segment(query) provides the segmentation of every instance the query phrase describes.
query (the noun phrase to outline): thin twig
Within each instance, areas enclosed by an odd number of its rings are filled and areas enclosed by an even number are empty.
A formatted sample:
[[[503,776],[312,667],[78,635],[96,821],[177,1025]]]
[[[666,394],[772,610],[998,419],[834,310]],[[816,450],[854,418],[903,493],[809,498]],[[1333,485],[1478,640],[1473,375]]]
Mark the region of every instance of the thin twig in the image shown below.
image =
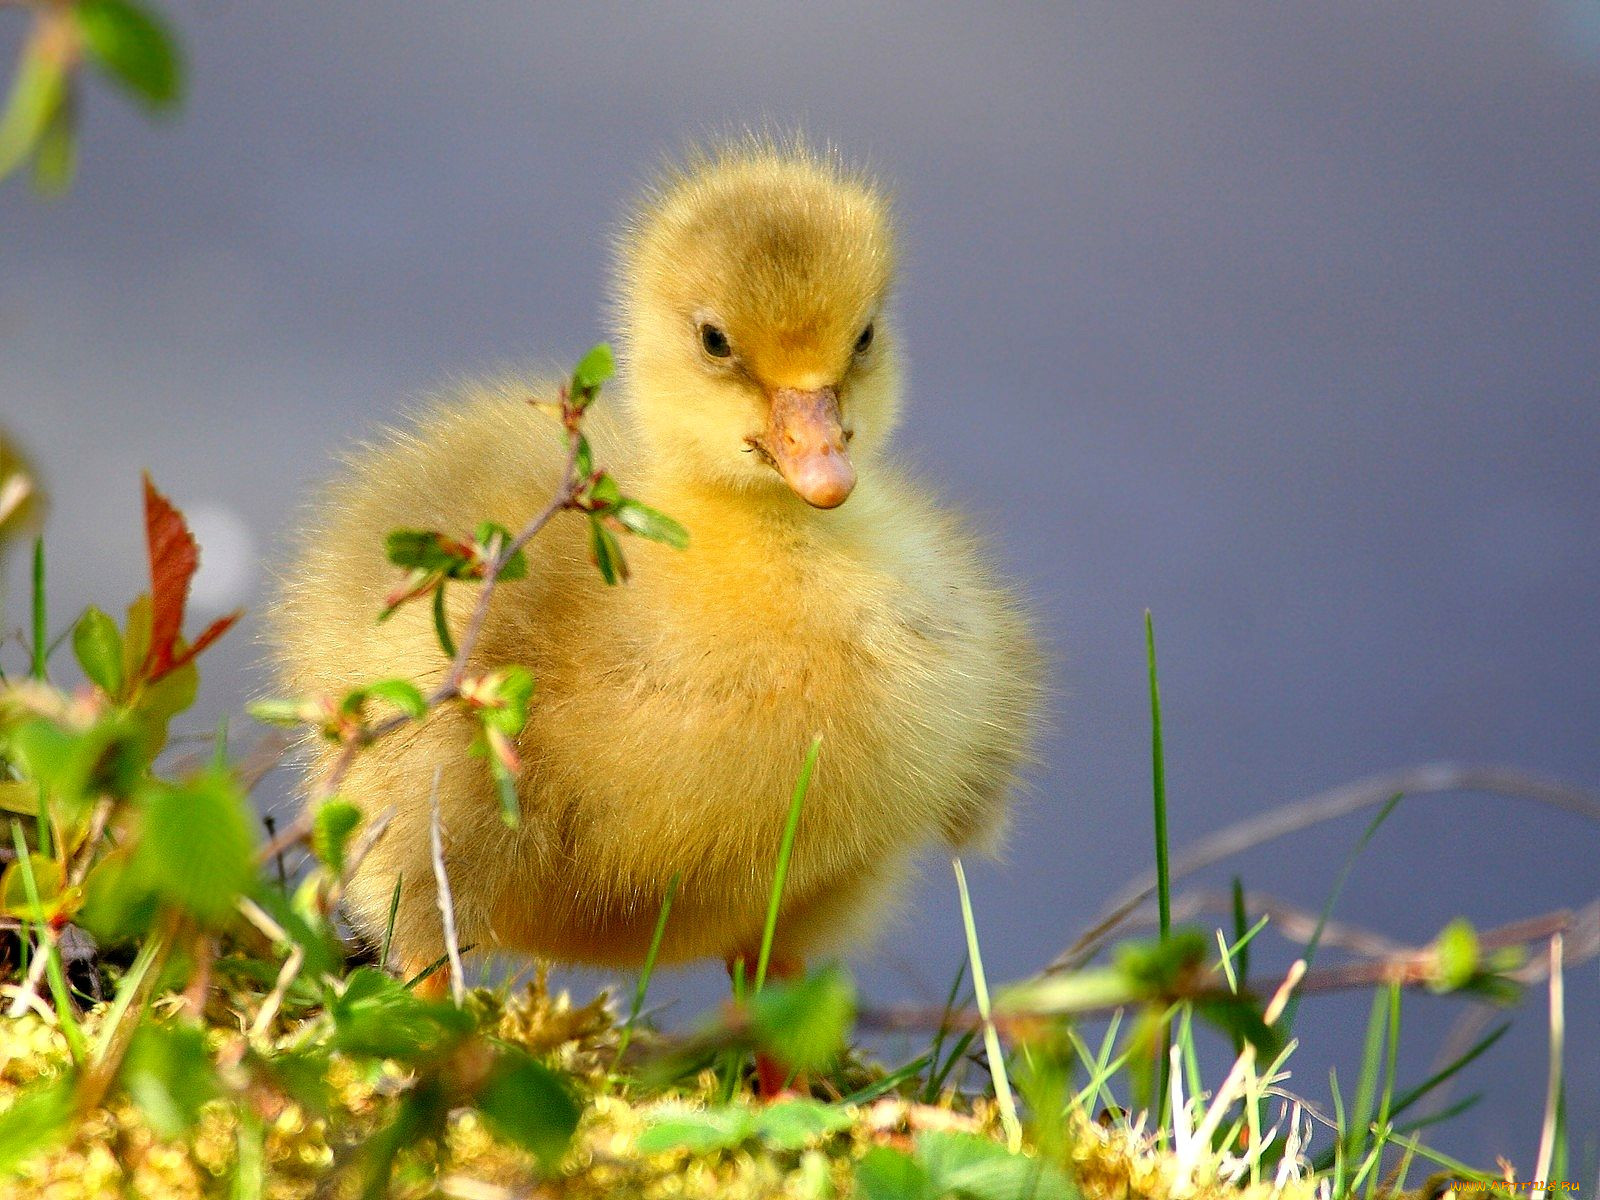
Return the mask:
[[[438,906],[441,914],[442,928],[450,963],[452,999],[458,1008],[465,1003],[464,971],[456,928],[452,896],[444,860],[439,802],[439,789],[443,765],[436,767],[430,797],[430,835],[432,863],[437,885]]]
[[[577,479],[578,435],[569,431],[567,455],[560,484],[551,499],[496,556],[488,566],[466,629],[458,641],[456,654],[443,680],[426,699],[426,707],[430,710],[458,696],[501,575],[507,564],[559,513],[570,506],[581,482]],[[360,751],[412,721],[412,717],[399,712],[349,737],[314,792],[313,805],[263,847],[257,858],[263,863],[305,840],[312,831],[315,805],[333,795]]]
[[[265,999],[249,1031],[249,1039],[259,1042],[265,1039],[292,983],[304,963],[304,949],[268,914],[255,901],[242,896],[237,904],[245,918],[276,945],[288,944],[290,951],[275,981],[274,987]]]
[[[1325,993],[1392,984],[1414,989],[1430,987],[1437,981],[1437,955],[1432,947],[1412,948],[1371,961],[1339,965],[1306,972],[1296,983],[1293,991]],[[1564,941],[1563,963],[1568,966],[1600,956],[1600,904],[1600,900],[1576,912],[1560,910],[1487,930],[1478,936],[1483,951],[1548,942],[1558,934]],[[946,1023],[951,1030],[982,1031],[983,1015],[973,1009],[949,1010],[941,1006],[906,1005],[863,1008],[857,1016],[860,1027],[886,1032],[936,1030]],[[1038,1031],[1043,1019],[1040,1014],[1002,1011],[990,1014],[997,1029],[1014,1037]],[[1224,985],[1182,989],[1153,999],[1168,1002],[1178,1000],[1236,1000],[1238,995]],[[1534,983],[1551,972],[1552,958],[1547,954],[1533,957],[1526,965],[1503,975],[1520,983]],[[1126,1008],[1133,1002],[1124,999],[1088,1004],[1074,1012],[1081,1016]],[[1573,952],[1574,945],[1583,948],[1582,960]]]
[[[1561,782],[1509,767],[1438,763],[1420,765],[1342,785],[1238,823],[1205,838],[1171,860],[1169,878],[1175,881],[1270,840],[1383,803],[1400,793],[1410,796],[1458,792],[1475,792],[1518,797],[1548,804],[1600,822],[1600,798]],[[1153,872],[1148,872],[1132,882],[1105,907],[1084,933],[1048,965],[1046,972],[1071,969],[1082,965],[1095,955],[1111,933],[1146,900],[1156,893],[1157,882]]]
[[[1253,917],[1270,917],[1269,927],[1288,940],[1302,944],[1308,943],[1317,932],[1318,915],[1264,892],[1253,891],[1243,894],[1246,911]],[[1328,920],[1322,926],[1319,944],[1325,947],[1338,947],[1366,957],[1380,957],[1406,952],[1406,945],[1378,932],[1348,923]],[[1233,910],[1232,892],[1198,891],[1175,896],[1171,904],[1174,921],[1188,921],[1205,914],[1231,915]],[[1121,927],[1124,932],[1156,928],[1156,916],[1146,903],[1126,918]]]

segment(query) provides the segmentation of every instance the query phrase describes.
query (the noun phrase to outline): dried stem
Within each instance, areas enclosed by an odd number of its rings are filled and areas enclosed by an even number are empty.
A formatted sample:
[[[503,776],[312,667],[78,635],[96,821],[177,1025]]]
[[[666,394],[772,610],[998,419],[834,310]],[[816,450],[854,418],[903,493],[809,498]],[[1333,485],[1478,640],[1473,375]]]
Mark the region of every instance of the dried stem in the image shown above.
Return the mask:
[[[1558,910],[1484,931],[1478,937],[1483,951],[1539,944],[1561,937],[1565,945],[1564,964],[1569,967],[1600,955],[1600,900],[1576,912]],[[1388,983],[1414,989],[1432,986],[1437,976],[1437,957],[1432,947],[1408,948],[1372,961],[1346,964],[1306,972],[1293,988],[1297,991],[1322,993],[1365,989]],[[885,1032],[935,1030],[947,1022],[949,1030],[982,1031],[983,1015],[973,1010],[948,1010],[942,1006],[892,1006],[863,1009],[858,1015],[859,1026]],[[993,1012],[994,1026],[1013,1037],[1038,1029],[1042,1018],[1036,1013]],[[1552,973],[1553,953],[1537,954],[1527,965],[1506,975],[1522,983],[1534,983]],[[1177,992],[1161,1000],[1229,1000],[1237,998],[1227,987],[1212,986]],[[1127,1002],[1107,1001],[1075,1010],[1081,1016],[1129,1007]]]
[[[435,770],[430,796],[430,841],[433,870],[436,878],[438,903],[441,916],[443,934],[450,963],[452,998],[458,1008],[465,1003],[465,979],[454,914],[453,901],[444,860],[439,801],[439,788],[443,767],[438,765]]]
[[[1512,796],[1562,808],[1600,822],[1600,798],[1565,784],[1513,768],[1438,763],[1421,765],[1357,781],[1313,795],[1236,824],[1200,841],[1171,860],[1169,875],[1172,880],[1183,878],[1243,851],[1294,832],[1387,802],[1397,794],[1412,795],[1470,792]],[[1098,916],[1087,931],[1047,966],[1046,971],[1070,970],[1090,960],[1108,940],[1109,935],[1157,891],[1154,873],[1146,873],[1128,886]]]

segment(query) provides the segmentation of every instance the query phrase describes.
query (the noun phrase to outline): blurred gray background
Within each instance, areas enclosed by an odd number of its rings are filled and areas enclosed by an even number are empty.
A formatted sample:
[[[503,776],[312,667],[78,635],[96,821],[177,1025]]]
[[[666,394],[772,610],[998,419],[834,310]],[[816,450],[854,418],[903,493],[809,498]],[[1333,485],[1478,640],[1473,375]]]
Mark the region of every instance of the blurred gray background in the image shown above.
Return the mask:
[[[982,522],[1032,599],[1057,653],[1055,723],[1007,860],[973,867],[978,919],[992,979],[1016,978],[1049,959],[1151,855],[1142,610],[1153,607],[1160,637],[1174,844],[1286,800],[1381,769],[1435,759],[1502,762],[1600,786],[1597,503],[1600,499],[1600,9],[1588,0],[1421,4],[759,5],[320,4],[170,3],[191,55],[193,96],[179,120],[155,129],[98,86],[88,96],[83,177],[68,200],[44,205],[13,180],[0,189],[0,418],[34,453],[56,498],[49,534],[55,626],[90,602],[118,609],[144,582],[137,473],[145,467],[193,518],[207,555],[197,601],[207,611],[260,602],[298,495],[346,445],[443,380],[518,359],[565,363],[603,334],[608,231],[652,163],[690,136],[751,122],[799,123],[878,165],[898,188],[906,242],[899,309],[913,386],[902,450]],[[1458,913],[1486,926],[1592,897],[1600,830],[1574,816],[1521,802],[1469,796],[1405,801],[1355,868],[1338,915],[1420,944]],[[1505,1153],[1531,1173],[1544,1085],[1544,995],[1532,993],[1511,1034],[1467,1078],[1490,1095],[1437,1141],[1479,1163]],[[935,857],[901,927],[857,967],[873,999],[940,999],[963,950],[950,870]],[[1218,872],[1316,909],[1364,824],[1360,816],[1259,849]],[[1366,997],[1308,1002],[1291,1087],[1325,1102],[1329,1065],[1353,1081]],[[1571,1121],[1578,1150],[1600,1125],[1600,974],[1591,962],[1572,976]],[[248,627],[209,654],[198,729],[264,687]],[[1461,1001],[1408,998],[1402,1079],[1421,1079]],[[719,969],[665,978],[655,994],[683,1022],[723,991]],[[0,11],[0,54],[10,67],[24,21]],[[12,561],[8,623],[20,623],[21,561]]]

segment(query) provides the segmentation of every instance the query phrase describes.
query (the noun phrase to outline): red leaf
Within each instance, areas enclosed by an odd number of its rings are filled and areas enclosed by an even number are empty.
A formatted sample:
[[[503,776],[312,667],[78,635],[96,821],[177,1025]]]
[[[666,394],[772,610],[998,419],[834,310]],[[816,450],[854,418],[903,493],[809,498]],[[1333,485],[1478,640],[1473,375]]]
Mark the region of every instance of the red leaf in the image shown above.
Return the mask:
[[[231,628],[244,614],[244,610],[239,609],[216,620],[200,634],[193,644],[181,652],[174,654],[170,669],[177,669],[190,662]]]
[[[182,647],[181,633],[191,581],[199,565],[199,548],[180,511],[156,490],[147,472],[143,479],[146,529],[152,586],[152,612],[150,647],[144,668],[145,679],[151,683],[192,660],[233,625],[243,613],[235,612],[216,621],[188,647]]]
[[[155,487],[147,473],[143,477],[145,518],[152,586],[152,624],[150,648],[145,667],[146,678],[153,681],[173,669],[175,646],[181,631],[190,583],[199,563],[198,547],[181,514]]]

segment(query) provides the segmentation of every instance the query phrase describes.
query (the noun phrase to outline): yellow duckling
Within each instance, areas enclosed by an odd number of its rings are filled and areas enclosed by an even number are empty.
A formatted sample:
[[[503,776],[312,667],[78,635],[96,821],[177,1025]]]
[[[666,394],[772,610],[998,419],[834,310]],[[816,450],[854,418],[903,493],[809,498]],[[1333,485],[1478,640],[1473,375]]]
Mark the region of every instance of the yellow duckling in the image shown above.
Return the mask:
[[[813,735],[825,735],[819,767],[803,812],[777,930],[775,963],[844,948],[881,922],[920,847],[994,841],[1037,717],[1042,661],[1023,613],[958,523],[890,465],[885,448],[901,403],[901,361],[887,304],[893,271],[892,215],[873,180],[805,148],[760,142],[716,149],[667,176],[646,196],[621,241],[616,286],[623,411],[604,399],[584,422],[598,463],[617,476],[624,492],[678,519],[691,533],[688,550],[629,540],[630,584],[607,588],[590,561],[584,520],[559,516],[530,546],[527,578],[500,586],[473,657],[474,670],[523,663],[538,683],[521,743],[520,828],[505,825],[486,762],[468,753],[475,723],[451,705],[364,750],[339,790],[370,813],[394,806],[396,816],[346,892],[353,921],[376,942],[400,879],[394,964],[413,972],[444,953],[429,843],[435,773],[460,942],[577,962],[628,967],[643,960],[670,880],[681,877],[659,961],[755,956],[794,779]],[[433,687],[447,670],[424,603],[374,622],[398,574],[384,559],[384,534],[401,527],[464,533],[485,519],[518,529],[556,490],[564,454],[560,428],[527,400],[554,391],[551,384],[504,378],[456,392],[409,428],[355,454],[345,475],[320,497],[273,616],[281,684],[295,694],[330,693],[396,675]],[[449,617],[459,638],[474,597],[455,587]],[[338,749],[323,745],[311,778],[326,771]]]

